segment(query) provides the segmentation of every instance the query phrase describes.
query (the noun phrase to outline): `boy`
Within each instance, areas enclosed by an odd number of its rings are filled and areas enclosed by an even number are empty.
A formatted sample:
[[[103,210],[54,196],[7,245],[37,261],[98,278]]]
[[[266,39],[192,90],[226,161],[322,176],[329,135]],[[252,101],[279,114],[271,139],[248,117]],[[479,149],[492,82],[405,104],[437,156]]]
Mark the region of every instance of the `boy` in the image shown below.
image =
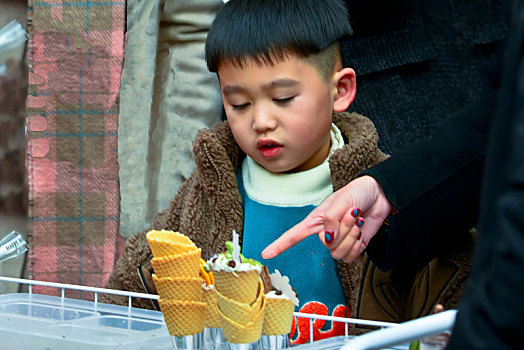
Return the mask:
[[[356,97],[356,72],[342,66],[338,39],[351,34],[347,11],[343,2],[332,0],[231,0],[218,13],[209,32],[206,45],[206,58],[209,70],[218,74],[227,121],[209,130],[201,130],[196,137],[193,147],[197,169],[180,189],[168,208],[158,214],[150,229],[176,230],[188,236],[202,249],[202,256],[206,259],[225,248],[225,241],[231,240],[232,229],[240,234],[243,254],[263,262],[271,271],[278,269],[289,278],[299,295],[301,311],[347,316],[346,304],[351,309],[357,309],[355,294],[361,277],[349,271],[361,271],[353,265],[335,261],[326,247],[333,239],[328,234],[311,237],[273,260],[263,260],[260,254],[264,248],[301,220],[329,195],[367,168],[384,160],[387,156],[377,148],[378,137],[373,124],[365,117],[344,112]],[[149,276],[151,254],[143,230],[129,239],[108,283],[109,288],[152,292],[154,287]],[[332,330],[322,331],[315,324],[315,339],[344,334],[344,329],[333,326]],[[356,237],[364,221],[360,219],[351,231]],[[297,342],[308,341],[299,327]],[[105,301],[126,303],[116,297],[106,296]],[[137,306],[151,307],[142,300]]]

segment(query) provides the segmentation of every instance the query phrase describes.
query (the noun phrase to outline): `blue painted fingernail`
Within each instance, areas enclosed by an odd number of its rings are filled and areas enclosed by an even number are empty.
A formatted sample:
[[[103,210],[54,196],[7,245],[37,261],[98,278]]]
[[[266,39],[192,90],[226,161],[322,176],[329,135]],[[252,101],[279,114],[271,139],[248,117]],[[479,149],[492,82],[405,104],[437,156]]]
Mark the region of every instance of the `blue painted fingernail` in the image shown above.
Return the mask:
[[[325,239],[326,243],[331,243],[333,241],[334,235],[334,231],[328,230],[326,230],[325,233]]]
[[[360,240],[362,235],[360,231],[359,234],[357,236],[357,240]]]
[[[352,216],[354,217],[358,217],[359,213],[360,215],[361,210],[358,208],[354,208],[351,213]]]
[[[358,227],[362,227],[364,223],[364,220],[362,219],[358,219],[357,221],[357,225]]]

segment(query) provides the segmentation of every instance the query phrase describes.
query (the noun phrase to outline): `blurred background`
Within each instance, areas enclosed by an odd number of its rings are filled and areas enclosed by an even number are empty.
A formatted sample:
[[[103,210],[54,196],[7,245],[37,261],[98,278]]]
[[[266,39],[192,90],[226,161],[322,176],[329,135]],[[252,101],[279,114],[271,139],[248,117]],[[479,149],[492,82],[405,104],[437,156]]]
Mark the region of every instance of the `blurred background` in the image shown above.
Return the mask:
[[[20,91],[27,91],[27,71],[23,70],[19,74],[23,76],[19,81],[25,81],[14,91],[8,86],[13,86],[11,78],[0,84],[0,198],[0,238],[13,230],[20,232],[26,239],[29,231],[27,221],[27,182],[25,174],[25,147],[26,141],[23,133],[25,114],[25,100]],[[13,20],[17,20],[26,29],[28,8],[27,0],[0,0],[0,29]],[[0,263],[0,276],[21,277],[25,275],[27,253],[21,256]],[[0,294],[12,291],[7,289],[17,288],[15,284],[5,285],[0,284]],[[23,106],[14,106],[12,98],[16,95],[23,101]]]
[[[26,28],[27,16],[27,0],[0,0],[0,27],[2,27],[14,19],[21,23]]]

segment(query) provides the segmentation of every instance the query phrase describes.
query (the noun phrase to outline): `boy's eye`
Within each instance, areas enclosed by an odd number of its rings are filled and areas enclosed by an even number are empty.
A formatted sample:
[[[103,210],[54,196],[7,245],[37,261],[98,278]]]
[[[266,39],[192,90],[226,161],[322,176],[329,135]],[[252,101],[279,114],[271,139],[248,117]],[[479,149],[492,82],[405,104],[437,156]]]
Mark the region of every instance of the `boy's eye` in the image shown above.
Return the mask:
[[[243,103],[245,104],[236,105],[232,105],[233,109],[236,110],[240,110],[244,109],[249,106],[249,103]]]
[[[281,104],[285,104],[290,102],[296,97],[294,96],[286,98],[282,98],[276,99],[278,98],[273,99],[274,102]]]

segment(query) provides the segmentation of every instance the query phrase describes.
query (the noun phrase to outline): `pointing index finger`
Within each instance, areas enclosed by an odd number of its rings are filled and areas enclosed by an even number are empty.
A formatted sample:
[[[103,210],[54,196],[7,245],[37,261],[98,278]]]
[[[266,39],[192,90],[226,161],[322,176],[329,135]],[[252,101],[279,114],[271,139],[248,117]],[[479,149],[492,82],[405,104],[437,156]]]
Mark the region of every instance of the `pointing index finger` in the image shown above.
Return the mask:
[[[323,230],[322,217],[313,218],[314,213],[312,212],[306,219],[294,226],[283,234],[276,240],[264,249],[261,255],[265,259],[269,259],[277,256],[294,246],[311,235],[316,234]]]

